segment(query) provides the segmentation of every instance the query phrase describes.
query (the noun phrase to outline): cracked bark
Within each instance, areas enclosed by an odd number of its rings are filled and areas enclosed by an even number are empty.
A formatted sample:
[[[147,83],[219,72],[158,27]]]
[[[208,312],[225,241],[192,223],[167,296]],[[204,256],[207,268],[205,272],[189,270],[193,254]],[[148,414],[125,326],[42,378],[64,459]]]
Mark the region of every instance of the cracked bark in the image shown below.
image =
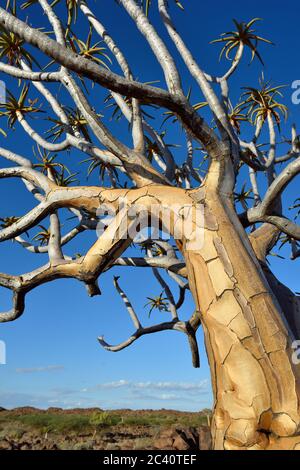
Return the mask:
[[[188,278],[204,330],[207,351],[212,373],[215,402],[212,430],[215,449],[255,449],[280,448],[286,445],[288,438],[298,433],[300,420],[299,413],[299,369],[292,364],[291,337],[286,327],[285,320],[289,316],[285,304],[287,296],[294,302],[291,292],[281,287],[280,296],[283,292],[283,299],[277,299],[267,281],[266,276],[274,281],[274,276],[261,269],[253,252],[247,242],[246,237],[242,238],[236,229],[238,221],[232,222],[236,217],[229,200],[226,207],[218,196],[207,191],[205,198],[205,203],[215,218],[215,230],[206,230],[204,247],[197,252],[183,251],[187,264]],[[300,442],[300,436],[289,441],[295,443]],[[281,309],[280,304],[285,307],[285,314]]]

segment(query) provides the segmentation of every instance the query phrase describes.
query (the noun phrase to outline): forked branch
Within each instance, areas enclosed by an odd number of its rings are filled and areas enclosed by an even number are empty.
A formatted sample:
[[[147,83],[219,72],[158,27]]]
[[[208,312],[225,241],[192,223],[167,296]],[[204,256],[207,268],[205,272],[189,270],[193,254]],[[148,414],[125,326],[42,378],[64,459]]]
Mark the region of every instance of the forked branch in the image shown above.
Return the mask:
[[[192,355],[192,363],[195,368],[200,368],[200,362],[198,345],[196,337],[196,332],[200,324],[194,324],[190,321],[185,322],[178,319],[178,317],[169,322],[165,322],[147,327],[143,327],[128,297],[120,286],[119,281],[119,277],[114,277],[114,285],[121,298],[124,303],[135,329],[134,333],[126,340],[116,345],[111,345],[106,342],[103,336],[98,337],[98,340],[101,346],[108,351],[113,352],[117,352],[126,348],[132,344],[142,336],[158,332],[172,330],[182,332],[187,336]]]

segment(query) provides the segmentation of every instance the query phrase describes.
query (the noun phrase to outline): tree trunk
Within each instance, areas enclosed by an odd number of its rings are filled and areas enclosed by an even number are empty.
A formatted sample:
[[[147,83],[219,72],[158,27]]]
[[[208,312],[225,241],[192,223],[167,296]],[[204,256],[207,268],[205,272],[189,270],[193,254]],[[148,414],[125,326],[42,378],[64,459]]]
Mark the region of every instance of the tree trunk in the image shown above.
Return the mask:
[[[205,205],[204,243],[202,248],[197,251],[189,251],[183,244],[183,253],[186,260],[190,285],[203,326],[206,346],[211,372],[214,396],[214,407],[212,427],[214,449],[264,449],[300,447],[300,437],[296,437],[300,429],[299,398],[299,368],[292,364],[291,336],[279,303],[273,293],[250,244],[249,240],[236,215],[231,200],[206,191],[205,196],[197,194],[198,202]]]

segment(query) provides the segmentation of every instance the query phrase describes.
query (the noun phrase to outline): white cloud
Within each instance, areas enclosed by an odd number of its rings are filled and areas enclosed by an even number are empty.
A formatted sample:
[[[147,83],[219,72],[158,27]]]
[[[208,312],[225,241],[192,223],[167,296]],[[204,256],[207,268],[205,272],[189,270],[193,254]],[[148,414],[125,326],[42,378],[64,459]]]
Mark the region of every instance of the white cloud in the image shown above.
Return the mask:
[[[96,386],[82,389],[81,392],[95,392],[101,390],[109,389],[111,390],[123,388],[133,391],[143,391],[141,390],[150,391],[162,391],[175,392],[184,391],[190,393],[206,393],[209,389],[209,380],[207,379],[195,383],[189,382],[155,382],[151,381],[143,382],[136,382],[124,380],[122,380],[98,384]]]
[[[64,366],[62,365],[47,365],[49,366],[45,366],[26,368],[17,368],[16,371],[17,373],[22,374],[42,372],[51,372],[64,370]]]
[[[140,382],[134,383],[134,388],[149,389],[168,390],[172,390],[197,391],[206,390],[208,386],[208,380],[204,380],[198,383],[180,382]]]
[[[110,382],[97,385],[97,388],[112,389],[127,387],[131,385],[131,382],[124,380],[120,380],[118,381]]]
[[[135,391],[134,394],[134,398],[140,400],[147,401],[151,400],[160,401],[178,401],[182,399],[180,396],[174,393],[164,393],[160,394],[154,393],[150,393],[142,391]]]
[[[104,409],[128,408],[135,409],[159,409],[163,408],[194,411],[211,406],[210,380],[203,380],[198,382],[170,381],[133,381],[121,379],[114,381],[101,383],[91,386],[87,385],[83,388],[72,388],[64,387],[62,383],[56,387],[46,388],[43,392],[21,393],[22,387],[16,392],[6,391],[0,388],[0,406],[7,408],[30,405],[40,408],[46,408],[53,406],[65,408],[82,407],[96,407]],[[61,370],[64,366],[46,366],[26,369],[18,369],[19,375],[24,374],[23,381],[28,373]]]

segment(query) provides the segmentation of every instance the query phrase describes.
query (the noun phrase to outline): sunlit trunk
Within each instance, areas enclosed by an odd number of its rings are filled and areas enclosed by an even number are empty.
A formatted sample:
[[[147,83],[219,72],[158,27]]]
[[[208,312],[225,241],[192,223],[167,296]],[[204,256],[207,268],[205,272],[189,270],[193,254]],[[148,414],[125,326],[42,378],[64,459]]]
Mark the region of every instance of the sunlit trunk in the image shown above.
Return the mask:
[[[294,448],[300,441],[300,437],[290,438],[297,434],[300,420],[299,411],[299,371],[292,362],[291,339],[279,305],[268,284],[251,247],[247,236],[240,225],[230,201],[225,204],[217,196],[206,193],[204,201],[205,207],[205,230],[203,247],[197,251],[183,250],[187,265],[189,281],[196,304],[201,316],[211,373],[214,396],[214,409],[212,427],[214,449],[241,449]]]

